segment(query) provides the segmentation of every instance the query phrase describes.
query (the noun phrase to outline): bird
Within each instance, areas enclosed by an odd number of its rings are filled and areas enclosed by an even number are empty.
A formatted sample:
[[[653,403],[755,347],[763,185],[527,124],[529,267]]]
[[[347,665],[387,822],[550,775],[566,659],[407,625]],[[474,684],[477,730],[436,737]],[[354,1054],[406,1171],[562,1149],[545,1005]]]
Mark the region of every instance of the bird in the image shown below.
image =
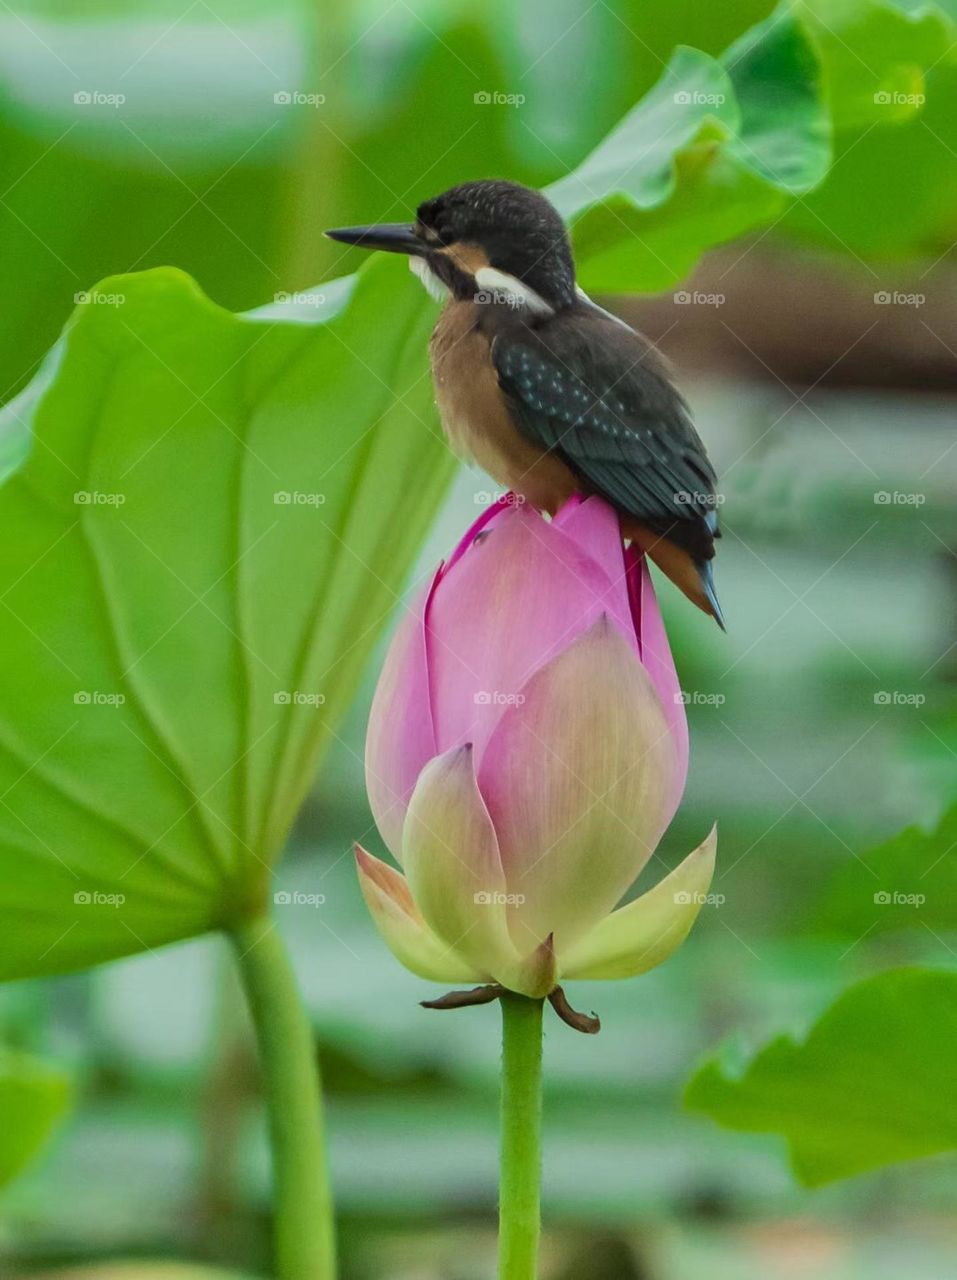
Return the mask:
[[[324,234],[342,244],[409,255],[409,265],[431,295],[444,303],[430,340],[429,353],[437,407],[448,442],[459,456],[476,464],[520,499],[553,516],[573,494],[600,496],[618,512],[622,536],[651,558],[693,603],[726,629],[714,585],[712,563],[719,530],[716,474],[667,363],[648,338],[589,299],[578,285],[570,238],[560,214],[544,194],[509,180],[485,179],[461,183],[419,205],[413,223],[387,223],[331,229]]]

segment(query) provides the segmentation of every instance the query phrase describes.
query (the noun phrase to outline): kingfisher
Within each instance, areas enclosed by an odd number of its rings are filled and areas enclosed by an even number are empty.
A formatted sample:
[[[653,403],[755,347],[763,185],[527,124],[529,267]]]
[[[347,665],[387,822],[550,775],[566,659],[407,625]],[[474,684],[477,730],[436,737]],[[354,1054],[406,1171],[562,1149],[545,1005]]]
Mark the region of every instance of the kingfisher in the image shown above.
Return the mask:
[[[711,572],[718,527],[715,471],[664,359],[646,337],[595,303],[578,287],[571,244],[561,215],[542,193],[507,180],[479,180],[462,183],[418,205],[415,221],[333,229],[324,234],[344,244],[408,255],[410,268],[444,305],[430,340],[430,361],[437,405],[448,442],[459,456],[480,466],[498,483],[551,516],[575,493],[599,495],[618,511],[622,535],[653,560],[693,603],[725,627]]]

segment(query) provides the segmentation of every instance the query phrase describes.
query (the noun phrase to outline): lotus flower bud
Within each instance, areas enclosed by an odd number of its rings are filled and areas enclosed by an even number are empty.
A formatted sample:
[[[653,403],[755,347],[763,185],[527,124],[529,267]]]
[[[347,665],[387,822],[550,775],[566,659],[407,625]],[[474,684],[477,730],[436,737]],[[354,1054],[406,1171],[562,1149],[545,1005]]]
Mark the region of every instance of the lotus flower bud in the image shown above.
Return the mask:
[[[714,872],[715,832],[656,886],[624,907],[615,909],[653,854],[679,803],[687,774],[688,738],[684,704],[644,558],[622,544],[616,513],[598,498],[571,499],[551,522],[522,504],[498,504],[480,517],[402,620],[387,656],[373,702],[366,748],[367,788],[378,829],[405,875],[359,848],[357,854],[362,891],[384,938],[399,960],[419,976],[442,982],[494,982],[530,996],[547,995],[560,979],[625,977],[641,973],[666,959],[688,933]]]

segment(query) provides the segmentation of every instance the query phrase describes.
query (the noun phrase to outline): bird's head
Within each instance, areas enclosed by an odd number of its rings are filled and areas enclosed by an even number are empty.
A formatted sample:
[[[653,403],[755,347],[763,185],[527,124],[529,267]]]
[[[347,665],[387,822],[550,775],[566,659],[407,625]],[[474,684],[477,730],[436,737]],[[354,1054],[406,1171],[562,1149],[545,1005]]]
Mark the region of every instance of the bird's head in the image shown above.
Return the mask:
[[[415,223],[342,228],[325,232],[330,238],[348,244],[411,255],[410,266],[434,294],[465,300],[499,301],[544,315],[572,304],[576,298],[574,264],[568,236],[560,215],[543,195],[519,184],[502,180],[482,180],[463,183],[419,205]]]

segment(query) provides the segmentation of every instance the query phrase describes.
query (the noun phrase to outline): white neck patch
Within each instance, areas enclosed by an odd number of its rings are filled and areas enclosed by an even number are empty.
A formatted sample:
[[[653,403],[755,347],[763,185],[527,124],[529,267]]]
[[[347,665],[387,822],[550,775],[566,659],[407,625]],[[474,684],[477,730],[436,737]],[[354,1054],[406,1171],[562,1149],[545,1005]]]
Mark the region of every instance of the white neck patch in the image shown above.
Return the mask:
[[[429,295],[439,301],[443,301],[449,297],[449,291],[447,287],[434,273],[425,259],[413,255],[409,260],[409,270],[419,278]]]
[[[579,299],[608,319],[625,328],[634,333],[630,325],[619,317],[594,303],[584,291],[580,287],[576,285],[576,293]]]
[[[491,296],[484,298],[477,298],[476,301],[502,302],[517,308],[524,308],[534,315],[547,316],[554,314],[554,310],[536,291],[514,276],[489,266],[482,266],[475,273],[475,279],[481,293]]]
[[[488,266],[483,266],[476,271],[474,276],[478,292],[474,301],[481,303],[503,303],[511,307],[527,309],[532,315],[551,316],[555,311],[536,291],[513,275]],[[450,295],[450,291],[444,282],[438,278],[424,258],[414,256],[409,259],[409,270],[417,276],[430,296],[439,301],[445,301]]]

